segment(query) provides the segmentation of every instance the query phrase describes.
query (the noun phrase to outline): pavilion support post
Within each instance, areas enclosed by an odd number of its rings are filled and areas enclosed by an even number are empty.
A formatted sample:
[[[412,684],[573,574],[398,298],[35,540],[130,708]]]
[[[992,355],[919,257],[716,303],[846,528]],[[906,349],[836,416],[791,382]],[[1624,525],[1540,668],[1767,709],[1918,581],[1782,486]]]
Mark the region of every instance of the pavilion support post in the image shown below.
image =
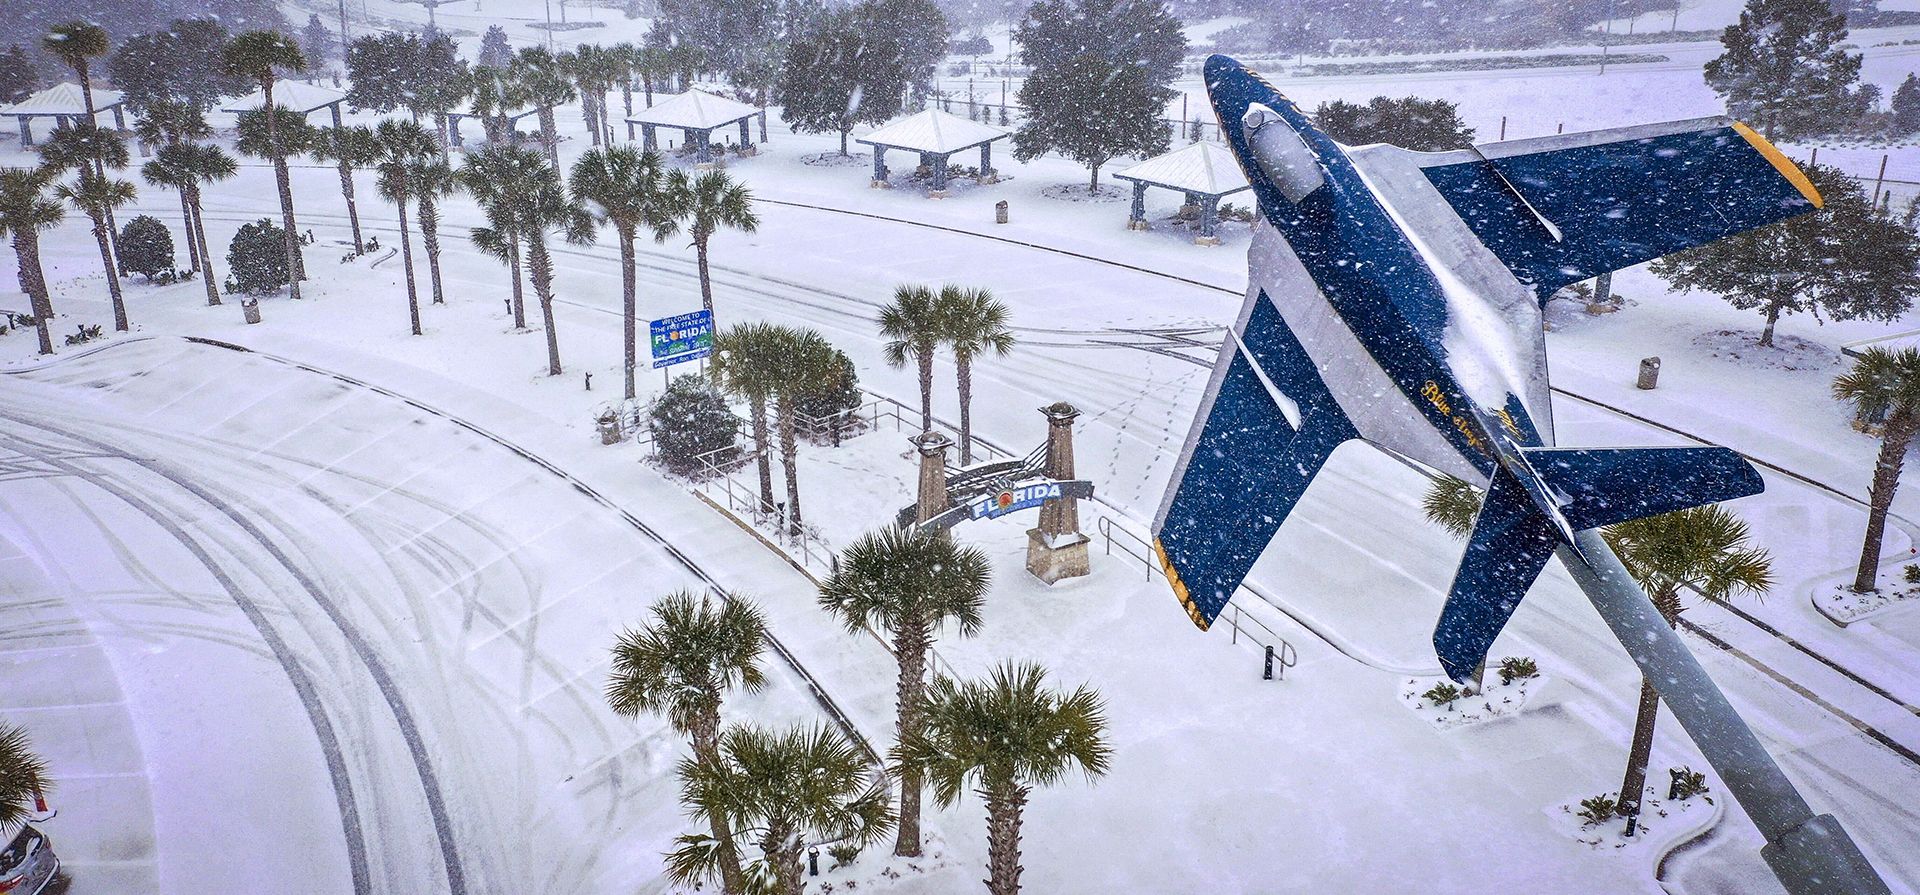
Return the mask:
[[[643,136],[643,150],[657,150],[657,139],[656,130],[654,126],[650,124],[642,124],[641,128]]]
[[[19,126],[22,149],[31,149],[34,145],[31,116],[15,116]]]
[[[751,124],[750,118],[743,118],[738,123],[741,148],[743,156],[753,154],[750,128]]]
[[[1147,185],[1144,181],[1135,181],[1133,185],[1132,200],[1128,226],[1128,230],[1141,231],[1150,229],[1145,214],[1145,197]]]
[[[1050,585],[1067,578],[1090,575],[1087,537],[1080,531],[1076,497],[1063,497],[1043,502],[1038,526],[1028,531],[1027,571]],[[1069,403],[1059,402],[1040,409],[1048,422],[1046,476],[1057,483],[1074,479],[1073,424],[1080,412]]]
[[[757,114],[760,137],[761,144],[769,143],[768,136],[767,112],[763,107]]]
[[[450,114],[448,117],[449,137],[451,144],[455,146],[464,146],[459,127],[463,116],[456,114]]]
[[[929,198],[947,198],[950,194],[948,187],[948,156],[944,154],[929,154],[927,157],[932,159],[932,188],[928,194]]]
[[[1195,245],[1215,246],[1220,245],[1221,241],[1216,234],[1216,222],[1219,197],[1210,195],[1202,199],[1200,210],[1200,234],[1195,241]]]
[[[628,136],[627,138],[628,142],[633,142],[636,138],[636,124],[631,120],[627,120],[625,123],[627,128]]]
[[[712,159],[710,139],[711,135],[710,130],[688,129],[683,132],[689,140],[695,141],[696,151],[696,160],[700,168],[712,168]]]
[[[985,184],[993,184],[998,182],[998,177],[992,166],[991,150],[992,146],[990,141],[980,145],[980,162],[978,182]]]
[[[871,188],[886,189],[891,187],[888,181],[888,171],[884,162],[887,147],[875,144],[873,148],[873,176],[870,184]]]

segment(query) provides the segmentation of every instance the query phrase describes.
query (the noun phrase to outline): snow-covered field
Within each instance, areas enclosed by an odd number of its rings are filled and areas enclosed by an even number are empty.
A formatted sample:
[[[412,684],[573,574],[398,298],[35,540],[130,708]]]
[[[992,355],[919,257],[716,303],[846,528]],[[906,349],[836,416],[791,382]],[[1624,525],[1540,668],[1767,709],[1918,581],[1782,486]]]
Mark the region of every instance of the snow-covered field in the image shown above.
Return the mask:
[[[511,331],[505,271],[459,237],[479,216],[465,198],[446,209],[448,305],[424,307],[427,335],[408,337],[399,262],[337,264],[346,219],[332,168],[295,169],[301,224],[314,230],[307,300],[266,299],[262,326],[244,326],[236,303],[209,309],[197,284],[128,287],[136,332],[41,363],[27,334],[0,336],[0,618],[0,717],[28,727],[61,783],[49,829],[73,873],[73,892],[450,891],[660,892],[660,854],[684,831],[670,768],[683,746],[659,721],[615,718],[599,698],[611,638],[668,589],[701,585],[695,567],[766,606],[774,633],[866,737],[884,748],[891,726],[891,658],[817,609],[807,577],[623,446],[598,446],[590,415],[618,390],[619,276],[612,245],[559,250],[557,328],[567,375],[547,378],[541,335]],[[1493,651],[1535,658],[1544,676],[1517,713],[1471,725],[1436,725],[1402,701],[1407,680],[1437,673],[1427,638],[1461,546],[1419,518],[1420,477],[1357,444],[1341,449],[1258,567],[1244,609],[1299,650],[1285,681],[1260,681],[1258,654],[1223,630],[1200,635],[1145,567],[1095,541],[1094,576],[1048,589],[1021,571],[1028,515],[958,529],[995,559],[995,586],[980,637],[939,643],[940,658],[970,675],[1003,658],[1039,659],[1061,683],[1088,682],[1108,698],[1117,760],[1108,778],[1037,792],[1026,823],[1026,880],[1033,891],[1774,891],[1751,826],[1732,803],[1696,840],[1689,812],[1656,847],[1592,848],[1561,806],[1617,788],[1639,675],[1555,564]],[[1210,250],[1175,230],[1125,231],[1125,205],[1053,201],[1042,191],[1085,179],[1068,161],[998,162],[1012,178],[933,202],[909,185],[870,191],[865,169],[802,165],[833,141],[789,134],[776,123],[768,152],[731,167],[759,196],[760,231],[714,238],[718,316],[812,325],[854,358],[867,388],[912,403],[913,373],[885,367],[871,318],[901,282],[986,285],[1013,308],[1019,348],[976,368],[975,427],[996,444],[1023,453],[1042,438],[1039,405],[1065,399],[1079,406],[1078,471],[1100,489],[1083,522],[1144,532],[1198,399],[1211,352],[1180,347],[1185,360],[1132,347],[1169,328],[1206,330],[1228,320],[1244,282],[1244,227]],[[1920,613],[1890,612],[1838,629],[1807,598],[1853,560],[1875,445],[1826,394],[1842,342],[1917,325],[1782,323],[1814,348],[1802,369],[1700,349],[1708,333],[1757,333],[1759,321],[1708,296],[1677,296],[1641,269],[1615,280],[1630,307],[1604,318],[1560,314],[1550,339],[1561,442],[1575,446],[1722,442],[1770,464],[1767,493],[1733,504],[1774,554],[1779,587],[1738,607],[1805,650],[1718,606],[1693,607],[1694,647],[1818,810],[1834,810],[1900,892],[1920,890],[1920,769],[1855,724],[1920,751],[1920,645]],[[1536,134],[1568,108],[1601,126],[1717,112],[1691,61],[1671,65],[1296,82],[1303,100],[1409,92],[1460,98],[1486,138],[1505,113]],[[800,483],[827,540],[841,544],[911,500],[912,466],[901,434],[881,428],[834,448],[803,447]],[[951,892],[977,886],[985,843],[978,804],[935,815],[929,859],[912,866],[871,855],[822,881],[857,880],[860,891]],[[96,253],[77,218],[45,236],[60,332],[108,320]],[[641,313],[656,318],[698,307],[691,252],[678,240],[641,248]],[[775,723],[824,717],[793,669],[768,657],[776,686],[728,706],[727,717]],[[271,211],[271,172],[253,165],[209,196],[210,240]],[[1910,561],[1920,485],[1910,472],[1886,554]],[[1653,769],[1705,763],[1666,716]],[[442,5],[440,22],[540,14],[538,4]],[[362,179],[362,223],[392,246],[392,213]],[[1891,47],[1870,57],[1869,75],[1885,81],[1920,61]],[[1648,354],[1665,360],[1660,390],[1633,389],[1634,366]],[[587,143],[576,109],[561,111],[569,158]],[[178,203],[147,189],[140,204],[173,227]],[[950,366],[941,363],[936,414],[955,419]],[[426,18],[420,6],[368,0],[376,14]],[[574,9],[572,15],[628,25],[616,10]],[[1150,193],[1150,217],[1165,217],[1178,200]],[[180,339],[184,334],[248,346],[256,355]],[[1003,198],[1014,222],[991,223]]]

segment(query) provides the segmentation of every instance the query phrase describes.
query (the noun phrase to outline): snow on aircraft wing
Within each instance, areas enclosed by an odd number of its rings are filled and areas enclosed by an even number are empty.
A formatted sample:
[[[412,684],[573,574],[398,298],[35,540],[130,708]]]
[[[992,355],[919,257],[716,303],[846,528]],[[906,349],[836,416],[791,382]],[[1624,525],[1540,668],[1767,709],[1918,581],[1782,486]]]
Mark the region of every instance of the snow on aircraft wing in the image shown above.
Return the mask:
[[[1481,240],[1543,301],[1562,286],[1818,209],[1823,201],[1811,183],[1777,148],[1745,125],[1721,116],[1685,121],[1494,143],[1473,149],[1417,154],[1426,177]]]

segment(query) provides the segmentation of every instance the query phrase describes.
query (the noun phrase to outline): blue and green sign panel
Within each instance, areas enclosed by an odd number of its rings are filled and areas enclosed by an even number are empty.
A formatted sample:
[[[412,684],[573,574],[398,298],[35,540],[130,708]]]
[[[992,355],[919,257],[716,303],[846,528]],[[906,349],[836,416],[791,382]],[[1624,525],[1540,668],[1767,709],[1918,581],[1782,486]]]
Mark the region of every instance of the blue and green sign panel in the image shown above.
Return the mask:
[[[660,368],[707,357],[712,353],[714,333],[712,311],[703,310],[650,321],[652,368]]]

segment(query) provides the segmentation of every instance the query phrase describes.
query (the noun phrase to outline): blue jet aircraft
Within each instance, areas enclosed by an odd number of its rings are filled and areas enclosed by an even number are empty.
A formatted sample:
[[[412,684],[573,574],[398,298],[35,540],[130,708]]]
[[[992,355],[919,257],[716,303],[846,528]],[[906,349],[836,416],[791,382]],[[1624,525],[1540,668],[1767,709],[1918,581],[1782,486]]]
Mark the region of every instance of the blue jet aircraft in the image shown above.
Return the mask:
[[[1725,448],[1562,448],[1554,443],[1541,311],[1549,295],[1569,284],[1815,210],[1823,200],[1803,172],[1761,136],[1737,121],[1712,118],[1505,142],[1447,152],[1415,152],[1388,145],[1348,147],[1334,141],[1260,75],[1223,56],[1213,56],[1204,71],[1218,120],[1259,201],[1247,296],[1226,340],[1154,525],[1158,559],[1193,622],[1204,629],[1218,616],[1334,448],[1353,438],[1487,489],[1484,502],[1435,630],[1434,647],[1449,677],[1476,682],[1491,644],[1558,546],[1580,553],[1577,531],[1758,493],[1762,479],[1739,455]]]

